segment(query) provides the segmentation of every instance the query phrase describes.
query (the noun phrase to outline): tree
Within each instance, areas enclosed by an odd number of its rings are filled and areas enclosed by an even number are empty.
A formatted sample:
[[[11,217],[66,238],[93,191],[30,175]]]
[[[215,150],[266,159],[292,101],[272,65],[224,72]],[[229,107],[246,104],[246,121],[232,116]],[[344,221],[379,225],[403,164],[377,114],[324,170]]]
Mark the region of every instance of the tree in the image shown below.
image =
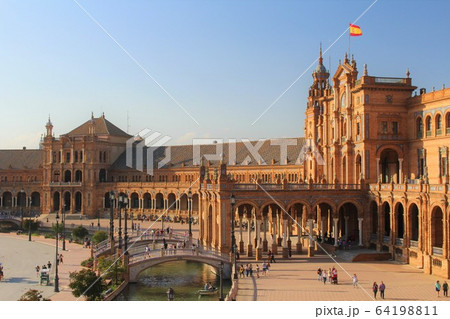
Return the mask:
[[[42,292],[38,291],[39,290],[30,289],[20,297],[19,301],[48,301],[50,300],[42,297]]]
[[[57,224],[53,224],[52,229],[56,236],[56,232],[58,232],[60,234],[62,234],[63,228],[63,226],[61,222],[60,224],[59,222],[58,227],[57,229]]]
[[[82,226],[79,226],[74,229],[73,229],[72,233],[74,237],[79,239],[81,240],[88,235],[88,230]]]
[[[27,230],[29,229],[29,224],[30,222],[31,229],[32,231],[36,231],[38,228],[40,223],[39,221],[35,221],[28,219],[27,219],[23,221],[23,224],[22,229]]]
[[[97,244],[107,239],[108,239],[108,233],[104,231],[98,231],[92,236],[92,240],[93,244]]]
[[[89,269],[84,269],[78,272],[71,272],[69,276],[70,280],[69,286],[72,290],[72,294],[76,297],[85,296],[87,300],[92,301],[97,300],[101,300],[102,292],[104,288],[104,284],[101,277],[97,276],[95,272]]]
[[[121,259],[116,260],[114,256],[107,257],[103,256],[98,258],[98,261],[97,266],[99,270],[104,276],[105,279],[113,279],[117,282],[118,279],[122,279],[125,271],[125,267],[124,267]]]

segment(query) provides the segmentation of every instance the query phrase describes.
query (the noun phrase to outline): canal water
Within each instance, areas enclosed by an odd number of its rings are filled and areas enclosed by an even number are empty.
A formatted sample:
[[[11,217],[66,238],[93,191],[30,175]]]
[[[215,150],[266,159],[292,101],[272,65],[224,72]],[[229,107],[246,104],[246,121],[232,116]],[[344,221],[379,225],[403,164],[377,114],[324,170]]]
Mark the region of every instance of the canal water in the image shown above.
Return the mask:
[[[189,261],[173,261],[154,266],[142,272],[138,279],[138,283],[129,285],[115,300],[142,301],[162,301],[167,300],[167,296],[166,292],[171,286],[175,292],[175,301],[217,301],[219,297],[219,291],[215,294],[211,296],[198,296],[198,290],[202,289],[206,282],[211,282],[212,285],[219,288],[219,278],[217,269],[209,265],[201,263]],[[224,297],[226,296],[231,287],[231,280],[224,280],[223,285]]]

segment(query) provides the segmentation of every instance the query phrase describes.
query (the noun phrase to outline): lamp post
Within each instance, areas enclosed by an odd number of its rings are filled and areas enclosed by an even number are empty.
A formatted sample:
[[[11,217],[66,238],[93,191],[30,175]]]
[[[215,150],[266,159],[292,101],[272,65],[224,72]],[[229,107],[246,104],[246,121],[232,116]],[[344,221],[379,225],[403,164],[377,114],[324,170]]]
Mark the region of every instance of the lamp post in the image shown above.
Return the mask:
[[[122,248],[122,235],[121,212],[122,206],[121,199],[121,197],[123,202],[123,195],[119,195],[119,202],[118,219],[118,249],[121,250]]]
[[[62,250],[64,251],[66,250],[65,239],[65,213],[67,209],[67,205],[65,202],[62,214],[62,240],[63,238],[62,246]]]
[[[219,301],[223,301],[224,300],[223,295],[223,271],[224,265],[222,261],[219,264],[219,288]]]
[[[192,230],[191,226],[192,220],[192,193],[190,189],[189,190],[187,195],[188,197],[188,217],[189,229],[188,227],[189,243],[193,242],[192,241]]]
[[[55,277],[54,282],[55,280],[54,288],[54,292],[59,292],[59,286],[58,267],[58,260],[59,262],[58,253],[58,245],[59,227],[59,215],[57,211],[56,214],[56,237],[56,253],[55,258],[56,256],[55,269]]]
[[[114,242],[114,213],[113,209],[115,196],[113,191],[110,191],[109,195],[110,203],[110,236],[111,248],[113,249],[112,243]]]
[[[21,228],[23,231],[23,217],[24,219],[23,212],[23,204],[22,197],[25,193],[24,189],[22,188],[19,193],[20,197],[20,201],[21,213]]]
[[[128,254],[127,250],[128,248],[128,234],[127,225],[128,215],[127,217],[128,196],[126,195],[120,195],[119,198],[119,248],[121,248],[121,218],[120,209],[124,207],[124,246],[125,254]]]
[[[234,208],[236,201],[234,194],[232,194],[230,199],[231,205],[231,252],[233,257],[234,265],[234,274],[233,279],[238,279],[237,267],[236,252],[237,251],[236,246],[235,232],[234,217]]]
[[[28,217],[29,217],[28,220],[28,241],[31,242],[31,209],[32,203],[32,199],[30,196],[30,205]]]

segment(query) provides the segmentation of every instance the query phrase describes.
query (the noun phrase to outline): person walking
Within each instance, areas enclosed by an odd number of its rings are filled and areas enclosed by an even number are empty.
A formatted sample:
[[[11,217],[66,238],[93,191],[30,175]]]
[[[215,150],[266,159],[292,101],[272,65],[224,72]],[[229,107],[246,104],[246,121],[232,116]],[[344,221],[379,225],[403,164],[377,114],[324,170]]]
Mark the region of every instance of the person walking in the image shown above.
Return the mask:
[[[274,255],[274,253],[271,253],[271,257],[270,261],[274,263],[276,263]]]
[[[316,280],[321,281],[322,279],[322,271],[320,267],[319,267],[317,271],[318,279]]]
[[[442,286],[443,291],[443,295],[446,297],[448,297],[448,285],[446,281],[445,280]]]
[[[322,273],[323,284],[325,285],[327,281],[327,271],[325,270],[323,270]]]
[[[63,264],[63,256],[61,253],[59,256],[59,263],[62,264]]]
[[[435,284],[435,289],[437,293],[437,297],[440,297],[441,283],[440,285],[439,279]]]
[[[331,285],[332,281],[332,273],[331,268],[329,268],[328,273],[329,282]]]
[[[249,276],[250,268],[249,270],[249,265],[247,264],[245,268],[246,276],[247,278]]]
[[[240,278],[244,278],[244,267],[245,266],[241,265],[239,271]]]
[[[259,275],[260,269],[258,263],[256,266],[256,272],[257,278],[261,277]]]
[[[376,282],[374,282],[373,285],[372,289],[374,294],[374,299],[376,299],[377,294],[378,290],[378,286]]]
[[[353,286],[355,288],[357,287],[358,283],[357,275],[355,273],[352,278]]]
[[[37,277],[39,277],[40,270],[40,266],[38,264],[35,268]]]
[[[382,280],[380,286],[379,284],[380,297],[383,299],[385,299],[385,294],[384,294],[386,287],[384,283],[383,282]]]

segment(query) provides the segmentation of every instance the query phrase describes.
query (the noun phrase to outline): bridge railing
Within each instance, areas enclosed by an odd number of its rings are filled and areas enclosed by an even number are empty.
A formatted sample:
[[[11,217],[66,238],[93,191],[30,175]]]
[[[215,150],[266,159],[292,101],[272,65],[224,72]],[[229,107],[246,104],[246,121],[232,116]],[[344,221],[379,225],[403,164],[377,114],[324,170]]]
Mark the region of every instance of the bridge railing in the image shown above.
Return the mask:
[[[214,258],[224,261],[228,261],[231,257],[229,255],[215,250],[210,250],[203,247],[197,248],[185,248],[175,249],[171,248],[167,249],[153,249],[146,252],[138,252],[134,254],[130,255],[130,264],[136,263],[144,260],[164,257],[169,256],[198,256]]]

